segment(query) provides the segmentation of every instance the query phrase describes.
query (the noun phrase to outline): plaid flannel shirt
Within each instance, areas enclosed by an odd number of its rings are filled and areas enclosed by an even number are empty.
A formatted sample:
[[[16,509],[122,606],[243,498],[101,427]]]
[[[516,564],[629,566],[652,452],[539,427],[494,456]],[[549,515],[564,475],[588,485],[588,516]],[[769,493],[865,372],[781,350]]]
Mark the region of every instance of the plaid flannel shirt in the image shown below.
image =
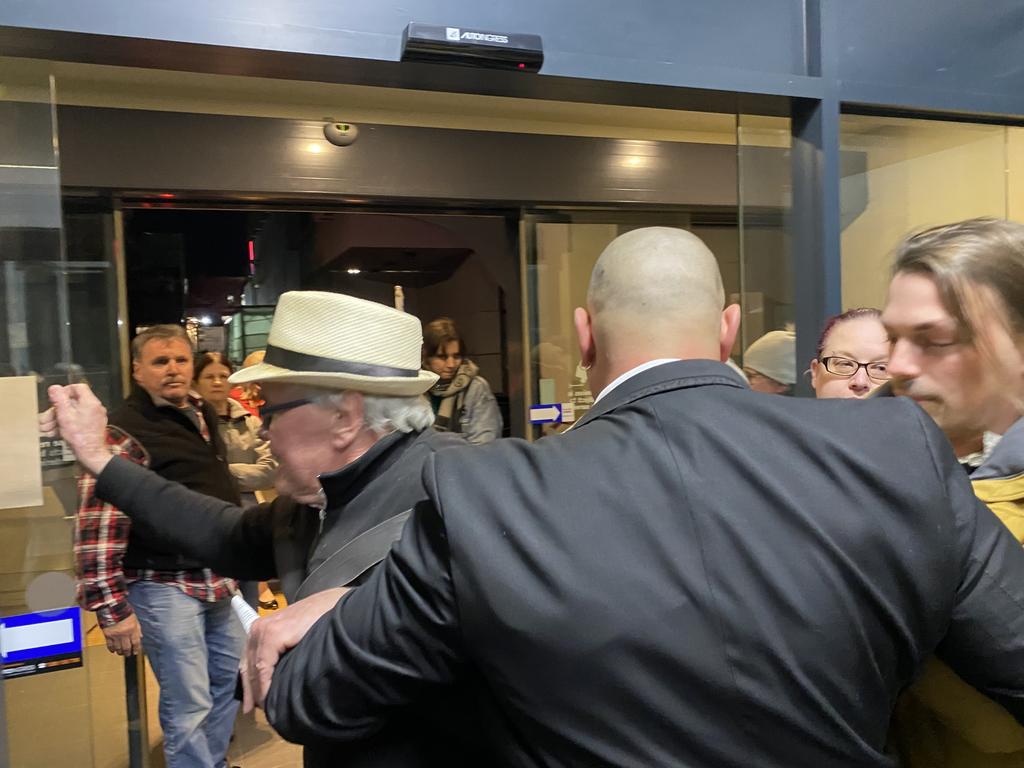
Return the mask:
[[[205,602],[214,602],[229,597],[234,587],[233,580],[217,575],[207,568],[175,571],[124,568],[122,562],[128,546],[131,519],[114,506],[95,497],[96,477],[89,473],[82,473],[78,482],[80,504],[75,526],[74,551],[77,582],[77,599],[82,608],[96,612],[100,626],[107,627],[130,617],[133,612],[127,598],[127,584],[137,580],[150,580],[177,586],[189,596]],[[149,457],[144,447],[128,434],[115,427],[107,426],[106,442],[112,453],[144,466],[149,466]],[[209,442],[209,429],[197,407],[202,436]]]

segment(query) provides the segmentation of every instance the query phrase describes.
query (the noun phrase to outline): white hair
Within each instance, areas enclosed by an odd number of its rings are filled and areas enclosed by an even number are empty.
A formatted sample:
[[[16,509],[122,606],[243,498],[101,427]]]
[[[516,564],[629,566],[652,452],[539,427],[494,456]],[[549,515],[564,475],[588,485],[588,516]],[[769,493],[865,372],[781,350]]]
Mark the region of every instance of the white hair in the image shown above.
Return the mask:
[[[434,422],[434,414],[430,404],[423,395],[409,396],[387,396],[363,394],[363,416],[365,427],[381,435],[395,431],[406,433],[428,429]],[[340,409],[347,393],[343,391],[333,393],[316,398],[317,404]]]

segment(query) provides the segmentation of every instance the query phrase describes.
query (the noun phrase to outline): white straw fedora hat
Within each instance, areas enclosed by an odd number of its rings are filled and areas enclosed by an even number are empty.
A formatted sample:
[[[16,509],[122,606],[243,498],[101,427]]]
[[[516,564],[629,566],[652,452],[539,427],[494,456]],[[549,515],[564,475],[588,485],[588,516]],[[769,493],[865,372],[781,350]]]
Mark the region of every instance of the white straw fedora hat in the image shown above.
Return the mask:
[[[331,389],[346,389],[381,395],[411,396],[423,393],[437,381],[438,375],[421,369],[422,329],[416,317],[381,304],[337,293],[314,291],[293,291],[282,294],[274,312],[263,362],[236,372],[229,379],[230,383],[269,382],[296,383]]]

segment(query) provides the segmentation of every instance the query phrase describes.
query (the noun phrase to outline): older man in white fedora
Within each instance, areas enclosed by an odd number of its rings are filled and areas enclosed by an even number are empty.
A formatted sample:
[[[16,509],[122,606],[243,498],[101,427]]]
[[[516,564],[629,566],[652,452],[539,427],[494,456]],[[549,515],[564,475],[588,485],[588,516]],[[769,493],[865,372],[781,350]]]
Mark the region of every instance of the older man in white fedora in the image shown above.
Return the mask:
[[[50,388],[61,432],[85,468],[97,476],[96,495],[126,512],[134,523],[220,573],[242,579],[279,578],[286,598],[295,605],[260,621],[305,626],[335,603],[346,587],[360,584],[386,555],[415,504],[425,497],[420,473],[427,458],[443,447],[465,445],[459,438],[430,429],[434,415],[423,394],[436,382],[437,375],[420,369],[421,325],[415,317],[373,302],[335,293],[299,291],[282,294],[276,309],[263,363],[234,373],[231,383],[260,382],[265,405],[261,408],[266,432],[279,464],[276,501],[243,509],[190,491],[128,461],[112,457],[103,440],[106,413],[84,385]],[[423,712],[411,711],[373,737],[354,744],[325,743],[307,747],[305,765],[390,766],[452,765],[481,759]],[[43,418],[43,430],[53,428],[53,417]]]

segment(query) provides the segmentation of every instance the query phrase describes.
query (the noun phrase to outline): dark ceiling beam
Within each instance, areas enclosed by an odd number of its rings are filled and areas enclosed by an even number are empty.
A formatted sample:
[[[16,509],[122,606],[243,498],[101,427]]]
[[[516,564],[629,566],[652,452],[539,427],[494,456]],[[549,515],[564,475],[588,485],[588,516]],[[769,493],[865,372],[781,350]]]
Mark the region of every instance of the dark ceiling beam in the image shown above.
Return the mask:
[[[537,75],[455,66],[331,56],[31,28],[0,26],[0,54],[5,56],[93,64],[230,75],[575,102],[608,104],[735,114],[740,98],[747,113],[788,116],[791,98],[817,98],[821,85],[817,78],[757,72],[704,73],[703,87],[692,87],[673,81],[680,76],[693,76],[687,68],[660,62],[633,63],[632,76],[646,82],[623,82],[588,78],[585,57],[559,55],[560,69]]]

